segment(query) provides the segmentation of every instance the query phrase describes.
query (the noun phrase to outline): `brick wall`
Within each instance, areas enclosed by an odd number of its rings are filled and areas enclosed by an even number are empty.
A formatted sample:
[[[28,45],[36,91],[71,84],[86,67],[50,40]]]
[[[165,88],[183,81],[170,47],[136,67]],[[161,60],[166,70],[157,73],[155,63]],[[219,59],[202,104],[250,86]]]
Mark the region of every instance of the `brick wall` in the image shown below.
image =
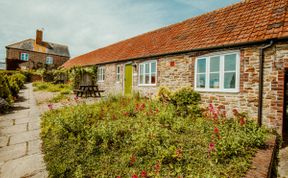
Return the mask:
[[[14,69],[21,67],[19,66],[24,66],[27,68],[32,69],[33,67],[36,68],[41,68],[40,66],[44,67],[46,63],[46,59],[48,55],[49,56],[53,57],[53,64],[48,66],[49,69],[56,68],[60,66],[64,63],[70,58],[68,57],[60,56],[37,52],[28,51],[16,49],[8,48],[6,51],[6,55],[7,69],[10,70],[16,70]],[[29,55],[29,61],[25,62],[20,60],[20,54],[23,52],[28,53]]]
[[[240,52],[240,92],[236,93],[206,92],[200,92],[202,98],[202,102],[206,107],[210,102],[217,106],[220,105],[225,105],[228,115],[232,115],[232,110],[235,108],[242,112],[247,112],[250,117],[257,119],[258,105],[259,70],[259,50],[260,46],[252,46],[238,49]],[[282,123],[283,106],[284,90],[284,67],[288,68],[288,44],[279,43],[265,51],[264,76],[263,112],[263,124],[273,128],[277,128],[280,134]],[[217,52],[215,51],[203,51],[201,52],[196,52],[183,55],[169,56],[153,59],[158,61],[157,64],[157,86],[143,87],[138,86],[138,67],[140,62],[144,62],[145,60],[130,61],[137,64],[137,68],[133,67],[133,91],[138,91],[143,95],[156,95],[159,86],[166,86],[173,90],[175,90],[184,86],[194,86],[194,65],[196,57],[208,53]],[[116,84],[116,64],[106,64],[106,78],[104,82],[99,84],[101,88],[106,90],[106,93],[123,93],[123,81],[124,63],[119,63],[121,66],[121,82]],[[226,50],[219,50],[224,52]]]

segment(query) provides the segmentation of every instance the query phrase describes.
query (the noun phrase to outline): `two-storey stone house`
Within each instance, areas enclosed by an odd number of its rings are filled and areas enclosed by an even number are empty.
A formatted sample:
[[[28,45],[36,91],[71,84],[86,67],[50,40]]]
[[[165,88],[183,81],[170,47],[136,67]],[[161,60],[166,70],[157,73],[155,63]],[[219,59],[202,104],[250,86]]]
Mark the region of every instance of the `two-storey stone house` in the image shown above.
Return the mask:
[[[6,60],[7,70],[15,70],[20,68],[25,69],[36,69],[40,68],[53,69],[57,68],[70,59],[70,56],[68,46],[49,42],[43,41],[43,31],[37,29],[36,34],[36,40],[32,39],[29,39],[19,42],[6,46]]]
[[[227,7],[211,12],[150,32],[96,50],[67,61],[62,67],[69,68],[75,66],[98,66],[98,85],[109,93],[119,93],[128,94],[134,92],[139,92],[143,95],[155,95],[160,86],[164,86],[174,90],[184,86],[191,86],[201,94],[203,105],[212,103],[217,106],[221,105],[225,107],[230,116],[234,108],[242,112],[247,112],[249,116],[258,121],[259,125],[264,124],[270,127],[276,128],[279,132],[284,134],[288,132],[288,121],[286,115],[286,107],[288,72],[288,0],[246,0]]]

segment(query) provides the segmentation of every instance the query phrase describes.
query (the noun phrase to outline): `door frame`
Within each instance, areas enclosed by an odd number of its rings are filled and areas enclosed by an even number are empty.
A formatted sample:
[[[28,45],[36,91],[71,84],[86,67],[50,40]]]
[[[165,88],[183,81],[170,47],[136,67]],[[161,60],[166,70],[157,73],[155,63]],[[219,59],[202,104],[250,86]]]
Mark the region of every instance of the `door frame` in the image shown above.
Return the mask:
[[[284,88],[283,94],[284,92],[283,99],[283,111],[282,128],[282,133],[283,139],[287,139],[288,137],[288,115],[287,111],[288,107],[287,108],[288,100],[288,85],[287,87],[288,81],[288,68],[285,68],[284,71],[284,82],[283,80],[284,85],[283,90]]]
[[[134,89],[133,84],[133,78],[134,80],[133,75],[133,65],[132,61],[131,61],[124,63],[123,76],[123,90],[122,94],[124,97],[125,93],[125,81],[126,69],[126,65],[131,65],[132,67],[132,75],[131,78],[132,76],[132,81],[131,94],[133,93],[133,87]]]

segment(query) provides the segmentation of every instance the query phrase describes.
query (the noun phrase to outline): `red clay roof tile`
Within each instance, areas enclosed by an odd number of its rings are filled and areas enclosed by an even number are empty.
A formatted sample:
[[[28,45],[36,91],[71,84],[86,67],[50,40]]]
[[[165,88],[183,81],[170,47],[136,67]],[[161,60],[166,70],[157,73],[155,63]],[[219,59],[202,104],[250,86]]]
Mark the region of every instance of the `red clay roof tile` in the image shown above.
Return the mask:
[[[67,68],[75,66],[86,66],[110,62],[119,61],[161,55],[169,53],[180,52],[211,47],[215,47],[225,45],[231,45],[246,42],[256,42],[268,40],[272,38],[281,38],[288,37],[288,0],[248,0],[239,3],[186,20],[182,22],[134,37],[91,52],[77,57],[66,62],[63,66]]]

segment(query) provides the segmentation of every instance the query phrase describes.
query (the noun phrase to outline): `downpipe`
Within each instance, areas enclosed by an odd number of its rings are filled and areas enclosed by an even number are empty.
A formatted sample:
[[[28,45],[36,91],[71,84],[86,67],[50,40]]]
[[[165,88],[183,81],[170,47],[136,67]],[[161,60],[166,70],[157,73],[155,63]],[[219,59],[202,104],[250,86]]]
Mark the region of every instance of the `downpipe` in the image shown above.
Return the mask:
[[[266,49],[270,47],[274,44],[274,40],[271,40],[269,44],[260,48],[259,51],[260,56],[259,57],[259,94],[258,99],[259,97],[258,104],[258,126],[261,127],[262,125],[262,121],[263,103],[263,93],[264,69],[265,50]]]

